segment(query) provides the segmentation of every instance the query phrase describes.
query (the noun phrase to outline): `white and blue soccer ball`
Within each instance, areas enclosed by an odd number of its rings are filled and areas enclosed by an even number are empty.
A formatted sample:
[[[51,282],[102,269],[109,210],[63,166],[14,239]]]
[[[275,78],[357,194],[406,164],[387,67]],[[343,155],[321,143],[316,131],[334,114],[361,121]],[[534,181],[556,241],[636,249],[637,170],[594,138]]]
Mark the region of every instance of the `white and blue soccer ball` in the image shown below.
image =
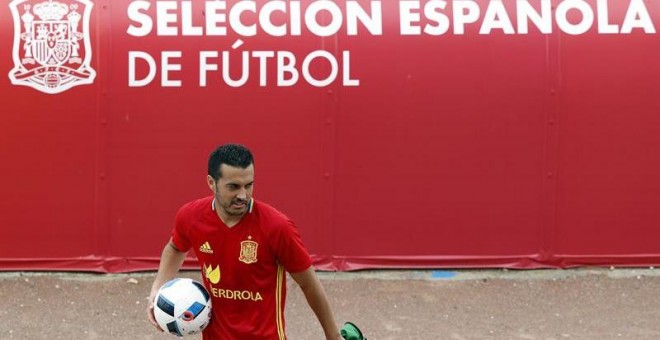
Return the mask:
[[[194,280],[187,278],[177,278],[167,282],[160,288],[155,297],[154,302],[154,313],[155,319],[160,327],[165,331],[178,336],[184,336],[198,333],[208,326],[211,318],[211,313],[212,303],[208,292],[202,284]]]

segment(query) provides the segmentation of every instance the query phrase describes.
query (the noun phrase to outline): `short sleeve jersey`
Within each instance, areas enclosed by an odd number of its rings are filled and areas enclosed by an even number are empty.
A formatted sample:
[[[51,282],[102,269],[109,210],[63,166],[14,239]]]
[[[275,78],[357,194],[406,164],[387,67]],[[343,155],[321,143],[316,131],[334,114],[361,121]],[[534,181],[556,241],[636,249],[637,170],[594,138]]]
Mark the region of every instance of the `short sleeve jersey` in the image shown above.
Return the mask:
[[[267,204],[253,199],[249,202],[247,211],[239,223],[229,229],[216,214],[213,196],[187,203],[177,213],[172,239],[175,246],[182,251],[194,250],[201,268],[204,283],[212,298],[212,321],[203,333],[203,339],[224,340],[285,340],[284,305],[286,295],[286,280],[285,271],[294,273],[306,270],[311,266],[311,259],[293,222],[283,214]]]

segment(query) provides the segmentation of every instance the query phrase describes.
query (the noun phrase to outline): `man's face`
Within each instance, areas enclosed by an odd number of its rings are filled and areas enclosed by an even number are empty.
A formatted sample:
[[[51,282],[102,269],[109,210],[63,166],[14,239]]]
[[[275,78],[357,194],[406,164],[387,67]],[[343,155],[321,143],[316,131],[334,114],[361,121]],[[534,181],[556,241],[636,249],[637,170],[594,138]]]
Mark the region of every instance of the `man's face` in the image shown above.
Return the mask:
[[[254,167],[252,164],[245,168],[235,167],[224,164],[221,164],[220,170],[221,176],[216,182],[212,177],[208,176],[207,180],[210,188],[214,193],[216,201],[216,209],[222,216],[229,217],[233,217],[242,216],[247,210],[247,205],[252,197],[254,180]]]

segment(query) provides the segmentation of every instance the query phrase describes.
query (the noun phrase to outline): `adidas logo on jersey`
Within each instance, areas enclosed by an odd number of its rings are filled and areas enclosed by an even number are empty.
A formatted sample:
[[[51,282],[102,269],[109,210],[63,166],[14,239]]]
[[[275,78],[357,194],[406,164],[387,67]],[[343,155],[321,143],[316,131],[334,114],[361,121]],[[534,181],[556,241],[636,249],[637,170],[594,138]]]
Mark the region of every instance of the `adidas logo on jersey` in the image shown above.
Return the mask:
[[[209,242],[207,241],[199,247],[199,249],[201,252],[209,254],[213,254],[213,251],[211,247],[210,246]]]

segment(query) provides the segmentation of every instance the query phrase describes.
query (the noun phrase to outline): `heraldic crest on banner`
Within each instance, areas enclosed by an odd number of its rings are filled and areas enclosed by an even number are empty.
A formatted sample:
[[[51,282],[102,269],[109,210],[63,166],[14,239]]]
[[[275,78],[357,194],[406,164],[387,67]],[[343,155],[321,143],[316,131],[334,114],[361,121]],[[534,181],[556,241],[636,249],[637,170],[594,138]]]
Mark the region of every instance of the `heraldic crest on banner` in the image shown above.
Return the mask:
[[[89,30],[89,21],[93,4],[88,0],[74,0],[66,3],[52,0],[41,1],[27,0],[13,0],[10,5],[14,21],[14,34],[13,57],[15,66],[9,74],[12,84],[30,86],[40,91],[51,94],[59,93],[78,85],[91,84],[94,80],[96,73],[90,65],[92,55]]]

